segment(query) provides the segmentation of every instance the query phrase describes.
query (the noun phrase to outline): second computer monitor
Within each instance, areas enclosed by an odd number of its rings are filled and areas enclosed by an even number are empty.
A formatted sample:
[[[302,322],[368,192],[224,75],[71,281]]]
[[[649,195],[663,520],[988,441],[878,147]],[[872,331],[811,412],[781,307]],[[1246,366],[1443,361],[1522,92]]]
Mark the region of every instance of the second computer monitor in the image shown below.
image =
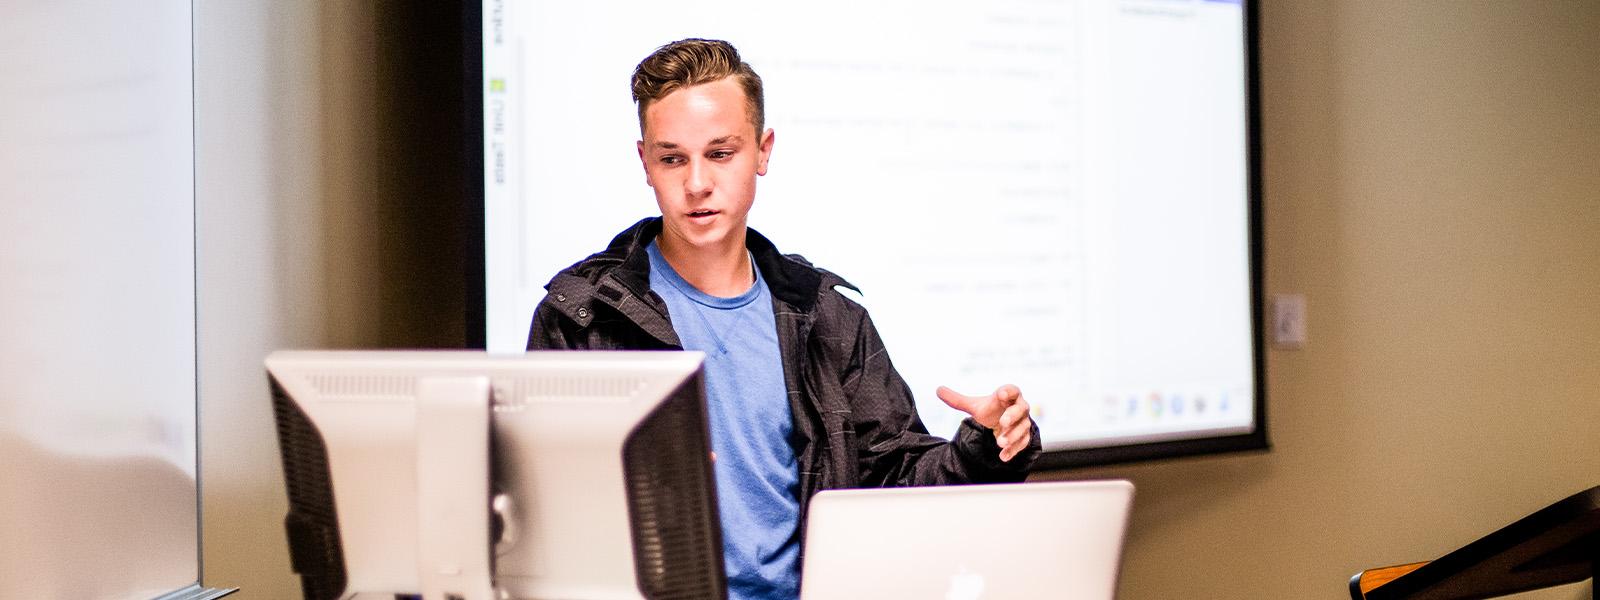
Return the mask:
[[[495,591],[513,598],[722,598],[725,584],[699,352],[537,352],[506,357],[463,351],[387,352],[277,352],[267,359],[291,508],[286,520],[293,562],[308,599],[333,599],[359,592],[420,594],[427,549],[428,531],[429,497],[437,507],[439,465],[418,449],[457,433],[428,420],[450,410],[428,409],[424,396],[465,395],[448,401],[487,403],[492,426],[486,438],[487,473],[446,473],[448,481],[482,481],[482,497],[494,499],[481,538],[491,542]],[[469,443],[444,446],[466,457],[477,451]]]

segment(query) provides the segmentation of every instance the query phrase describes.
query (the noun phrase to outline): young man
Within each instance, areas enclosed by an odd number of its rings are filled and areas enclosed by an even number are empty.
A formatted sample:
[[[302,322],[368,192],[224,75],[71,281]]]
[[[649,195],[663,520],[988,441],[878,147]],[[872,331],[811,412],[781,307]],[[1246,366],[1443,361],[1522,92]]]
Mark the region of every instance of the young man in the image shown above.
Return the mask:
[[[728,578],[731,598],[796,598],[801,529],[809,498],[821,489],[1021,481],[1039,450],[1038,433],[1019,390],[1009,384],[985,396],[967,397],[941,387],[937,395],[949,405],[970,415],[951,442],[928,434],[917,414],[909,388],[894,370],[867,312],[834,289],[852,285],[796,255],[781,255],[771,242],[745,225],[760,176],[766,174],[776,135],[764,126],[762,81],[728,42],[690,38],[663,46],[638,65],[631,81],[642,131],[636,147],[662,216],[644,220],[618,235],[607,249],[564,270],[551,281],[533,319],[528,349],[691,349],[705,352],[708,401]],[[1014,515],[974,515],[995,520],[997,532],[1015,524]]]

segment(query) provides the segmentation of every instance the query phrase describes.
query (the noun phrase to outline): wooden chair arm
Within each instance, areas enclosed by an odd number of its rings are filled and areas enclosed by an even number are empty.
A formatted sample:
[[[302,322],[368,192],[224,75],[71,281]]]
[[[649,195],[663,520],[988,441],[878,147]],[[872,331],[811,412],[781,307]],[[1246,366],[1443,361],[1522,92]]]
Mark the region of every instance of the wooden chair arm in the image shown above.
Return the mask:
[[[1427,561],[1369,569],[1360,572],[1351,578],[1350,589],[1353,600],[1365,600],[1366,594],[1376,588],[1427,564]]]

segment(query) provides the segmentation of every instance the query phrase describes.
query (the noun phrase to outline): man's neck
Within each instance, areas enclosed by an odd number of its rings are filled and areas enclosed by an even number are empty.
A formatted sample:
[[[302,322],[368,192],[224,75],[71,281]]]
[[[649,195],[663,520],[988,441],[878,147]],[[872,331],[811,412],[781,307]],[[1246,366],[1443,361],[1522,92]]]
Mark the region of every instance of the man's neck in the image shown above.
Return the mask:
[[[733,297],[745,293],[754,283],[754,272],[748,251],[745,247],[745,236],[742,230],[735,236],[730,236],[728,243],[706,248],[694,247],[663,232],[657,239],[657,244],[662,256],[678,275],[701,292],[717,297]]]

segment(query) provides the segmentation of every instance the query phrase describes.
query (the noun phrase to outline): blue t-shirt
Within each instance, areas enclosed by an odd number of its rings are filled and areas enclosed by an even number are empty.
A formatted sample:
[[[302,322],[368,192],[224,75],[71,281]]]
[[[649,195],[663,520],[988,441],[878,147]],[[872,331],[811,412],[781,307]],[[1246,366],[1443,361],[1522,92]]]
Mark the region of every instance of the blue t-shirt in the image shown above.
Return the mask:
[[[792,426],[771,294],[758,270],[751,289],[731,299],[705,294],[677,275],[652,241],[647,248],[650,260],[650,286],[667,304],[671,321],[685,349],[705,352],[705,375],[712,444],[730,600],[797,598],[799,585],[798,560],[798,463],[789,442]]]

